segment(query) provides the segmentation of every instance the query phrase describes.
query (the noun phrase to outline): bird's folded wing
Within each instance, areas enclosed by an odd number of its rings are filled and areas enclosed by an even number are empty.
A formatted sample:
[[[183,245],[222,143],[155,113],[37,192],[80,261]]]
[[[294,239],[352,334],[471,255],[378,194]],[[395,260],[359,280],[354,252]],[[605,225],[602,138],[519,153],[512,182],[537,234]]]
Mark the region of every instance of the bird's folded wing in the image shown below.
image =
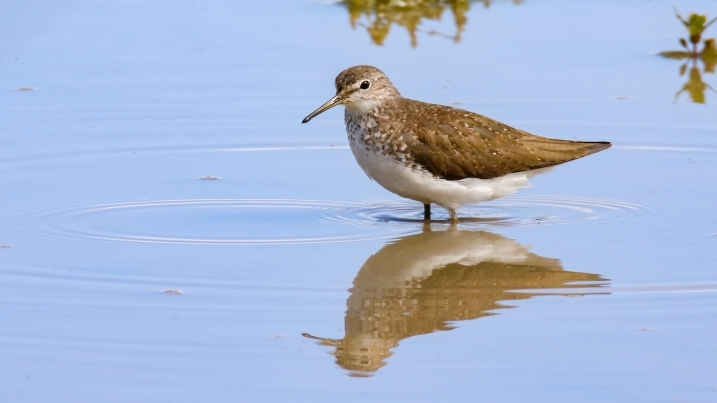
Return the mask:
[[[548,167],[583,157],[610,147],[609,142],[582,142],[544,138],[519,130],[478,114],[449,107],[438,107],[442,109],[440,114],[434,114],[433,118],[424,116],[412,120],[419,123],[409,136],[404,136],[414,162],[438,177],[450,180],[458,180],[468,178],[490,179],[512,173]]]

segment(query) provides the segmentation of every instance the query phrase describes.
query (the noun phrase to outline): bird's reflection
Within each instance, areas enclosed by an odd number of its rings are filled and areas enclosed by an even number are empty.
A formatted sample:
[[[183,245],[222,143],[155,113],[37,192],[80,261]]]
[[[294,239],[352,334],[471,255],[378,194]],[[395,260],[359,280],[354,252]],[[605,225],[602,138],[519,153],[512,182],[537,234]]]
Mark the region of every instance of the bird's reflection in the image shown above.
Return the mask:
[[[401,238],[387,244],[364,263],[354,280],[347,303],[345,319],[345,336],[341,339],[322,338],[307,334],[303,336],[319,340],[319,344],[333,347],[337,363],[353,376],[368,376],[386,364],[386,360],[402,339],[417,335],[455,328],[450,322],[473,319],[496,314],[495,309],[511,307],[505,301],[527,299],[545,293],[515,292],[510,291],[571,288],[570,295],[580,295],[575,288],[596,288],[606,284],[606,280],[597,274],[564,271],[559,260],[540,256],[530,252],[527,247],[500,235],[488,232],[461,230],[453,226],[447,230],[435,231],[426,226],[422,233]],[[560,290],[553,290],[550,295],[560,295]]]
[[[436,31],[429,31],[425,33],[432,35],[439,35],[450,38],[456,43],[460,41],[461,34],[467,21],[466,15],[472,3],[482,3],[487,9],[491,4],[492,0],[343,0],[338,3],[345,6],[349,13],[351,24],[354,28],[358,25],[364,26],[369,34],[373,43],[379,46],[383,44],[393,24],[403,27],[409,32],[412,47],[417,46],[417,33],[422,20],[439,20],[447,8],[452,13],[456,28],[455,34],[446,34]],[[516,4],[520,4],[523,0],[512,0]]]

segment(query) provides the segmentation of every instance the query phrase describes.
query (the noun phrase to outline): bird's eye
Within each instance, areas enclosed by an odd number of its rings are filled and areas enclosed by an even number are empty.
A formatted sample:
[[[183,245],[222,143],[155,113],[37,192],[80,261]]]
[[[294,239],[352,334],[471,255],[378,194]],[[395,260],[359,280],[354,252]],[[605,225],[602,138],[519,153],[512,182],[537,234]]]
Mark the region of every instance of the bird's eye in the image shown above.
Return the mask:
[[[369,88],[370,86],[370,82],[366,80],[360,84],[360,88],[363,90],[365,90]]]

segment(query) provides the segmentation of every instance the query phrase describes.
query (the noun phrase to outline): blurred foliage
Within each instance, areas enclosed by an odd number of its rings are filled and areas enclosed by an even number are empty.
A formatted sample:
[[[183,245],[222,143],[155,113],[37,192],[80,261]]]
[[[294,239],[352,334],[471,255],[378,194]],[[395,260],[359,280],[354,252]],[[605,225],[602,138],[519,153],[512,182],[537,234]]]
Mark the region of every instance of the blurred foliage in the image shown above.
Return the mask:
[[[702,40],[702,34],[717,18],[708,21],[707,16],[694,13],[690,13],[688,17],[684,18],[675,10],[677,18],[681,21],[688,31],[689,40],[680,37],[679,41],[685,50],[660,52],[659,55],[666,58],[686,61],[680,66],[679,75],[683,77],[689,68],[688,80],[675,95],[675,103],[681,94],[686,92],[694,103],[706,103],[705,91],[713,90],[711,86],[703,81],[702,73],[714,74],[717,66],[717,43],[714,38]],[[698,49],[701,41],[703,45],[702,50]],[[698,68],[700,61],[702,65],[702,71]]]
[[[428,31],[427,34],[444,36],[450,38],[456,43],[460,41],[461,35],[467,22],[466,15],[472,3],[482,3],[487,9],[491,4],[492,0],[344,0],[337,3],[345,6],[349,12],[351,25],[354,29],[357,25],[364,26],[367,30],[374,44],[381,46],[387,37],[393,24],[404,27],[410,35],[412,48],[417,46],[417,33],[420,32],[419,27],[423,19],[439,20],[446,9],[450,9],[454,19],[456,28],[455,34],[449,35],[436,31]],[[523,0],[511,0],[515,4],[520,4]],[[360,20],[365,17],[365,23]]]
[[[694,103],[705,103],[706,99],[705,95],[705,91],[712,88],[706,83],[702,79],[700,71],[697,67],[691,67],[689,74],[689,79],[675,95],[675,103],[683,92],[687,92]],[[683,75],[687,67],[687,63],[681,67],[681,75]]]
[[[700,42],[702,33],[713,23],[717,20],[717,18],[712,19],[711,21],[707,22],[707,16],[694,13],[690,13],[687,19],[683,18],[675,8],[675,13],[677,17],[687,29],[689,34],[689,40],[693,47],[693,53],[697,53],[697,46]],[[687,41],[683,38],[680,38],[680,42],[683,47],[688,49]]]

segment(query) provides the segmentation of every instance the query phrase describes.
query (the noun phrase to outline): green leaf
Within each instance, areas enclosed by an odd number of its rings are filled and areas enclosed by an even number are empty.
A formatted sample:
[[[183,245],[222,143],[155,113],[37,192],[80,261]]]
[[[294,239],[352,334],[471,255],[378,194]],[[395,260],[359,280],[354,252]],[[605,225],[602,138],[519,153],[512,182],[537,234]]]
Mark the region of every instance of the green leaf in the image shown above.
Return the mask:
[[[688,29],[691,36],[700,36],[706,27],[705,26],[707,19],[706,15],[694,14],[696,13],[691,13],[688,20],[689,22]]]
[[[675,7],[673,7],[673,8],[678,19],[682,22],[685,27],[689,27],[689,22],[684,19],[679,13]]]
[[[659,56],[670,59],[674,59],[678,60],[687,59],[691,58],[691,52],[683,51],[666,51],[658,53]]]

